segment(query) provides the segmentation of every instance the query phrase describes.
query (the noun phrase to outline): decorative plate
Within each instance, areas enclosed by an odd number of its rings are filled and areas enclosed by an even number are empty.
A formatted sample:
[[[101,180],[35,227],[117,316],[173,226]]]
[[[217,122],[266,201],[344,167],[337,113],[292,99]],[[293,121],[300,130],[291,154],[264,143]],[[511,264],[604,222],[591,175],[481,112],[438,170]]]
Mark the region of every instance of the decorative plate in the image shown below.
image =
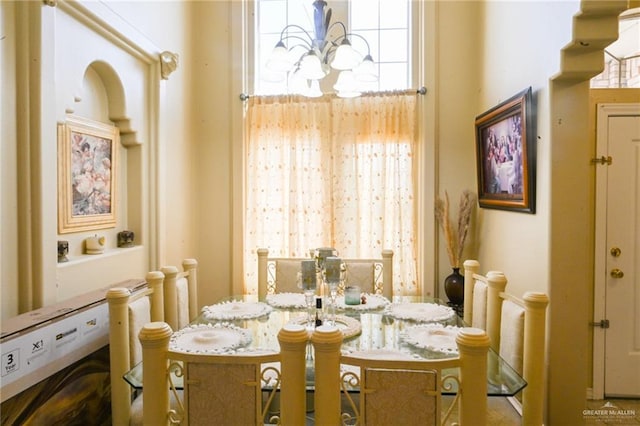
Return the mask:
[[[385,314],[398,319],[406,320],[410,320],[418,322],[440,322],[447,321],[453,318],[456,312],[450,307],[433,303],[403,303],[392,303],[385,308]]]
[[[270,294],[266,296],[266,302],[270,305],[277,308],[286,308],[301,309],[307,307],[305,299],[305,295],[302,293],[280,293]]]
[[[169,345],[170,350],[189,353],[212,354],[218,354],[233,353],[236,349],[249,344],[252,338],[249,330],[241,328],[225,323],[217,324],[198,324],[188,326],[174,333],[171,337]]]
[[[400,339],[405,342],[416,347],[428,350],[434,352],[449,355],[458,355],[458,348],[456,342],[456,337],[461,328],[456,326],[444,326],[441,324],[421,324],[410,327],[400,334]]]
[[[375,310],[380,309],[386,307],[390,303],[388,299],[381,295],[377,294],[362,294],[365,299],[366,303],[362,304],[354,305],[346,305],[344,296],[336,296],[336,308],[340,310],[356,310],[360,311]]]
[[[361,333],[361,323],[357,319],[349,317],[342,315],[336,315],[335,320],[336,326],[342,333],[344,339],[349,338],[357,335]],[[306,325],[308,321],[307,316],[301,316],[293,319],[289,322],[297,324]],[[327,323],[331,320],[327,319],[325,320]]]
[[[274,309],[270,306],[261,302],[227,301],[212,305],[203,307],[202,312],[203,316],[208,320],[225,320],[248,319],[256,318],[267,315]]]

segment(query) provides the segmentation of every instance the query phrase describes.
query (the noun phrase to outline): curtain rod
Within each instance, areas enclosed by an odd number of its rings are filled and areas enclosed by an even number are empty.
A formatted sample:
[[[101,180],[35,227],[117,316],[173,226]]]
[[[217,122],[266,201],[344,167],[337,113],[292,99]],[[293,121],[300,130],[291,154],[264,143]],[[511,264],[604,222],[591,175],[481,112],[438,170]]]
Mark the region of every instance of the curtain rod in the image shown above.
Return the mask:
[[[404,91],[404,93],[409,94],[415,93],[417,94],[424,95],[428,92],[425,86],[423,86],[417,89],[408,89]],[[251,97],[256,95],[250,95],[245,93],[241,93],[238,98],[242,101],[246,101]]]

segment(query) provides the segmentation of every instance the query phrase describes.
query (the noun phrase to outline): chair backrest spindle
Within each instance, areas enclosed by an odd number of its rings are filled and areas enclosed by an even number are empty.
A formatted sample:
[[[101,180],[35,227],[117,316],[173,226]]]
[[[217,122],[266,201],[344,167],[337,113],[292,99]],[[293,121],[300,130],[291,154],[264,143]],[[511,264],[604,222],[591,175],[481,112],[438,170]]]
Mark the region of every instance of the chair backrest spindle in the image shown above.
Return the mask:
[[[485,321],[487,333],[491,341],[491,347],[528,381],[522,393],[522,425],[543,425],[544,395],[544,372],[546,349],[546,309],[550,300],[544,292],[526,292],[521,299],[506,292],[507,280],[502,272],[490,271],[484,277],[479,274],[479,262],[467,259],[464,263],[465,271],[465,294],[464,321],[468,324],[477,324]],[[477,318],[481,313],[476,302],[485,296],[479,297],[476,290],[481,282],[486,282],[486,318]]]
[[[164,275],[159,271],[150,271],[146,277],[146,286],[132,293],[128,288],[115,287],[108,290],[106,296],[109,307],[109,339],[112,419],[114,424],[129,424],[131,417],[131,386],[121,377],[142,359],[142,352],[137,335],[144,324],[150,321],[163,321],[163,283]]]

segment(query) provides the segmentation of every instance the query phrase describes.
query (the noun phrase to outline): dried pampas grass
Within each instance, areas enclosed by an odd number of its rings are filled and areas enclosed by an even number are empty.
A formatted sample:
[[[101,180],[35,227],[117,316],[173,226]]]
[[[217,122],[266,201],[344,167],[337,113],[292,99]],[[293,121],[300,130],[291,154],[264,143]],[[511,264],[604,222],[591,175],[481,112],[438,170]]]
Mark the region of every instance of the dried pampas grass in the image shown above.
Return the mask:
[[[459,268],[463,250],[468,233],[472,210],[475,204],[476,198],[475,194],[468,190],[466,190],[461,194],[458,212],[457,228],[453,228],[450,216],[450,206],[448,193],[445,190],[445,196],[444,200],[438,197],[435,204],[435,216],[443,232],[449,261],[452,268]]]

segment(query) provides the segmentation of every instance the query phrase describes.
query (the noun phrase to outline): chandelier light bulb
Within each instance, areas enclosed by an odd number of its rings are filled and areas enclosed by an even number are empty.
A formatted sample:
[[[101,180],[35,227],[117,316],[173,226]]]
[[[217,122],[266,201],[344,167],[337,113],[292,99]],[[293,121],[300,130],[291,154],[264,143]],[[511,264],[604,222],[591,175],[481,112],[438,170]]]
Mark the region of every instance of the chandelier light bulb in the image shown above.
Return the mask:
[[[309,89],[306,94],[307,97],[314,98],[321,97],[323,94],[320,88],[319,80],[312,80]]]
[[[326,74],[324,70],[320,59],[313,50],[310,50],[302,59],[300,62],[300,72],[303,77],[309,80],[318,80],[324,78]]]
[[[283,42],[279,41],[274,48],[266,64],[267,69],[278,72],[287,72],[291,70],[293,66],[293,63],[290,58],[289,52]]]
[[[300,75],[299,71],[291,73],[289,81],[289,85],[291,93],[307,96],[310,90],[306,79]]]
[[[354,72],[355,79],[360,82],[377,82],[378,80],[377,70],[372,58],[371,55],[367,55],[361,63],[353,70]]]
[[[353,72],[349,70],[345,70],[340,72],[338,79],[334,87],[339,97],[355,97],[360,95],[362,93],[358,90],[358,86]]]
[[[362,60],[361,56],[351,45],[349,41],[345,38],[340,45],[336,50],[335,54],[334,59],[331,63],[331,67],[337,70],[349,70],[354,68],[358,66]]]
[[[334,88],[339,92],[339,96],[347,97],[360,96],[361,90],[356,83],[361,82],[374,82],[378,81],[377,70],[370,53],[365,56],[352,47],[350,39],[362,39],[369,53],[369,45],[364,37],[356,33],[349,33],[345,24],[341,22],[331,22],[332,11],[325,0],[313,0],[313,32],[309,32],[299,25],[289,24],[281,31],[280,38],[266,63],[266,69],[272,73],[264,73],[265,77],[274,80],[281,77],[276,73],[289,73],[289,88],[292,93],[302,93],[306,96],[322,96],[319,81],[329,74],[332,68],[341,72]],[[287,40],[293,44],[290,51],[285,44]],[[345,78],[341,75],[346,71],[350,72]]]

